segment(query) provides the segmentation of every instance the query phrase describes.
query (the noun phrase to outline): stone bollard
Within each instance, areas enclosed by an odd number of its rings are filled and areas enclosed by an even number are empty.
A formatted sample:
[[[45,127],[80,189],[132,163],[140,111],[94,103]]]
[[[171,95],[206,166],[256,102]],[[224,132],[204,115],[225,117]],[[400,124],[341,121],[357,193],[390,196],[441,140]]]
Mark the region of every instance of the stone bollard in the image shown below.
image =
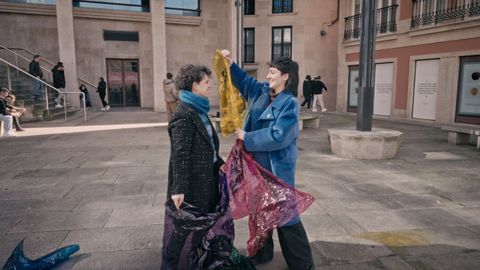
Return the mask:
[[[383,159],[394,158],[399,151],[401,132],[393,130],[381,129],[374,129],[369,132],[358,131],[353,128],[334,128],[328,130],[329,140],[332,152],[336,155],[344,158],[357,159]]]

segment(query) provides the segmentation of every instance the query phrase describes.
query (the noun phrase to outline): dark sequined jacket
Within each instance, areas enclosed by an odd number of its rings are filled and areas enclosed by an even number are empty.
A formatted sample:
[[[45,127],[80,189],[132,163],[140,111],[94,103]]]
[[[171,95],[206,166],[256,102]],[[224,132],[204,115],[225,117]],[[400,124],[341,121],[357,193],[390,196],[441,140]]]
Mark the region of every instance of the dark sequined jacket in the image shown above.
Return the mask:
[[[213,212],[218,201],[218,182],[219,168],[224,162],[222,158],[217,154],[217,162],[213,163],[213,149],[208,132],[199,115],[195,110],[185,103],[181,102],[176,111],[173,115],[168,128],[171,146],[171,151],[169,165],[168,187],[167,200],[170,199],[172,194],[185,194],[185,202],[198,207],[206,212]],[[213,136],[216,152],[219,153],[219,140],[214,129]]]

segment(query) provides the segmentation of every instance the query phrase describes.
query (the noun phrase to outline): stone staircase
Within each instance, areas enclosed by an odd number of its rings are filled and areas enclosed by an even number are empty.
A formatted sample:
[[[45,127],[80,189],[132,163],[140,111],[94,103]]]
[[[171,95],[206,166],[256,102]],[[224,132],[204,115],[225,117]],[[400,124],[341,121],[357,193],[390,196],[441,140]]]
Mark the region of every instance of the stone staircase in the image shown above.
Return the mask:
[[[11,68],[10,70],[11,86],[12,94],[16,96],[16,106],[24,106],[27,110],[20,119],[23,122],[41,121],[58,119],[64,117],[64,108],[55,108],[55,104],[54,100],[57,95],[56,91],[52,89],[48,90],[48,102],[49,108],[47,111],[46,106],[45,98],[43,95],[42,99],[35,101],[32,90],[32,79],[25,74],[19,72],[17,78],[17,72]],[[6,66],[0,64],[0,86],[8,87],[7,68]],[[67,105],[67,117],[74,114],[79,110]]]

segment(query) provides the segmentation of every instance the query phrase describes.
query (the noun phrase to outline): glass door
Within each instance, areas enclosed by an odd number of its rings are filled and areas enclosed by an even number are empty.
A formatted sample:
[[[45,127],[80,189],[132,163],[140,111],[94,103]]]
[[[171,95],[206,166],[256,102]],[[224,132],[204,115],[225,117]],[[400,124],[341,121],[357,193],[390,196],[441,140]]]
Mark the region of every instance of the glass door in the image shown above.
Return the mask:
[[[139,63],[138,59],[107,59],[107,77],[109,102],[111,106],[140,106],[140,96],[139,73]]]

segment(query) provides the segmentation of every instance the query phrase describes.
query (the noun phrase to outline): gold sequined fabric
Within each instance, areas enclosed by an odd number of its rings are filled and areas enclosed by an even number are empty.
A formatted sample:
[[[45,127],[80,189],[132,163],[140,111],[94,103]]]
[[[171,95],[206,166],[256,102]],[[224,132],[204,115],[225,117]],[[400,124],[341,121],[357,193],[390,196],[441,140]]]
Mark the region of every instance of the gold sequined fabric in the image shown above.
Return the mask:
[[[233,133],[238,128],[242,128],[245,114],[246,112],[246,102],[241,95],[237,88],[235,88],[231,80],[230,65],[228,61],[223,56],[219,50],[217,50],[212,62],[213,70],[218,80],[219,86],[220,108],[221,119],[220,124],[221,132],[223,136],[227,136]]]

